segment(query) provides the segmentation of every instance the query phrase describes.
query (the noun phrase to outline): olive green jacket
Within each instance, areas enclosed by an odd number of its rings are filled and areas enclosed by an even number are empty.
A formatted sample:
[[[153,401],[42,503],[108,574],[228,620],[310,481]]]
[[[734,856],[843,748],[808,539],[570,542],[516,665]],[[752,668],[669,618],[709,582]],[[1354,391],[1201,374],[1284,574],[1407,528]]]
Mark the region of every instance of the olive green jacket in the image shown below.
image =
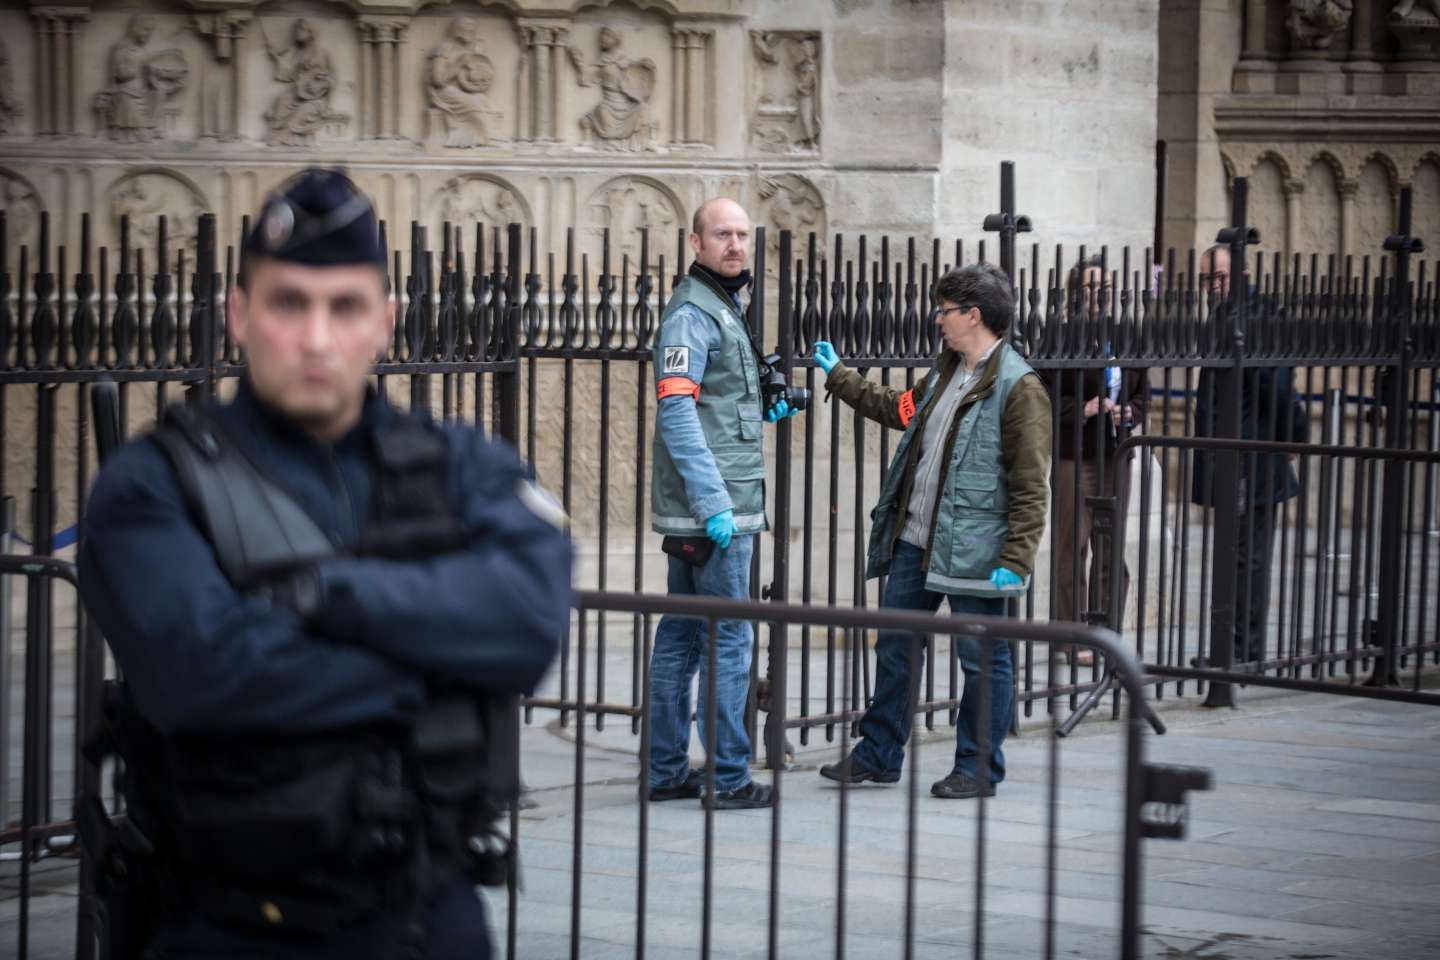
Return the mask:
[[[1027,588],[1048,514],[1052,418],[1051,402],[1042,381],[1014,349],[1004,343],[994,350],[977,380],[956,411],[945,440],[947,450],[926,549],[927,588],[941,593],[986,596],[1023,594]],[[872,517],[867,577],[886,575],[904,522],[929,411],[961,365],[959,354],[945,349],[932,369],[910,390],[901,391],[869,381],[840,363],[830,370],[825,388],[870,419],[903,432]],[[991,572],[998,564],[1023,577],[1023,586],[1002,591],[989,583]]]

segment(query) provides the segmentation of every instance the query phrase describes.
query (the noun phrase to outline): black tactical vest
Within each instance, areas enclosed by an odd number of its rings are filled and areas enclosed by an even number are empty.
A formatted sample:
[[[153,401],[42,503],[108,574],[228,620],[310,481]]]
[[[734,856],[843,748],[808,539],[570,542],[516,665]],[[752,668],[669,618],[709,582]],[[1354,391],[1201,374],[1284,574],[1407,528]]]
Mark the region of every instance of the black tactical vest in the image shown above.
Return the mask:
[[[111,823],[95,798],[83,798],[77,818],[101,870],[128,872],[129,896],[162,909],[193,909],[221,924],[276,934],[328,935],[374,911],[406,912],[418,923],[433,886],[464,874],[480,884],[499,885],[514,875],[514,849],[496,827],[518,795],[518,703],[515,697],[482,696],[434,681],[428,684],[427,705],[413,724],[272,737],[162,737],[137,714],[122,683],[108,689],[104,727],[86,751],[97,764],[109,753],[123,759],[127,818]],[[437,429],[407,415],[375,433],[370,450],[374,488],[365,536],[352,552],[337,545],[202,412],[175,407],[154,437],[170,459],[196,522],[212,545],[222,570],[237,589],[297,608],[319,601],[304,588],[308,565],[344,553],[413,560],[463,548],[463,529],[446,502],[448,447]]]

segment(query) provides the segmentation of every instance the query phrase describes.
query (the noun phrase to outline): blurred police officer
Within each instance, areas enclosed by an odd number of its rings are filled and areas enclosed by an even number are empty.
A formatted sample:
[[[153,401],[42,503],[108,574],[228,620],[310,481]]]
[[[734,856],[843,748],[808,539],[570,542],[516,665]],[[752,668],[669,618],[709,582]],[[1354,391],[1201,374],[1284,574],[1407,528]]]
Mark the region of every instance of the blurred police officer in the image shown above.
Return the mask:
[[[751,224],[744,210],[732,200],[710,199],[695,212],[690,239],[695,261],[666,304],[655,346],[658,407],[652,482],[652,529],[667,536],[669,594],[748,599],[755,535],[767,529],[759,358],[742,315],[739,294],[750,283],[748,265]],[[652,729],[648,776],[651,801],[699,798],[703,776],[688,763],[692,684],[699,673],[701,740],[716,755],[715,796],[710,801],[716,809],[768,807],[772,802],[771,787],[751,781],[748,768],[751,747],[744,720],[752,650],[751,626],[747,621],[719,620],[712,639],[704,621],[666,616],[656,628],[651,669]],[[708,642],[715,644],[715,732],[708,728]],[[782,399],[776,399],[764,415],[771,423],[797,412]]]
[[[533,688],[551,661],[567,624],[572,556],[563,514],[533,484],[514,452],[471,429],[396,411],[367,382],[392,333],[396,306],[386,297],[383,251],[371,202],[337,171],[306,170],[268,199],[245,243],[244,268],[228,305],[229,329],[249,361],[232,403],[176,415],[162,430],[116,453],[100,474],[88,505],[80,563],[82,597],[106,635],[126,683],[108,729],[126,763],[129,812],[155,853],[132,864],[150,915],[144,938],[161,957],[486,957],[490,944],[476,882],[497,879],[487,830],[506,801],[486,779],[488,759],[505,733],[504,703]]]

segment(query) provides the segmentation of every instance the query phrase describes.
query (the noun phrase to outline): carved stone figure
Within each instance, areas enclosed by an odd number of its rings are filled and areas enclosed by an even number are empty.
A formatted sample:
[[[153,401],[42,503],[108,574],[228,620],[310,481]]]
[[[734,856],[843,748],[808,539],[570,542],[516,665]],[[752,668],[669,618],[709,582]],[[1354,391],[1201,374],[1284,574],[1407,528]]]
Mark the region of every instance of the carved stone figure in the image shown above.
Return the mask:
[[[473,147],[489,144],[487,123],[500,115],[491,105],[488,96],[495,78],[495,69],[491,60],[483,54],[479,21],[468,17],[457,17],[451,21],[447,38],[430,52],[427,74],[429,104],[443,115],[447,147]]]
[[[191,185],[167,173],[152,171],[133,174],[116,182],[111,191],[111,209],[117,229],[122,215],[130,216],[131,235],[143,244],[152,245],[157,241],[158,217],[167,216],[167,234],[174,242],[194,246],[198,241],[198,217],[209,209],[204,197]]]
[[[8,134],[13,124],[23,113],[22,103],[15,95],[16,91],[9,52],[4,40],[0,37],[0,135]]]
[[[1414,9],[1418,6],[1429,11],[1430,15],[1440,21],[1440,0],[1401,0],[1394,5],[1391,11],[1391,19],[1401,21],[1411,19]]]
[[[523,205],[511,187],[487,178],[479,176],[461,176],[449,180],[438,194],[442,219],[465,227],[467,238],[477,222],[493,227],[516,223],[524,223],[528,220]]]
[[[752,141],[766,152],[810,152],[818,149],[821,132],[819,78],[819,37],[813,34],[754,31],[751,36],[756,56],[761,66],[756,75],[758,86],[751,123]]]
[[[607,183],[594,194],[589,204],[593,235],[598,239],[606,227],[610,228],[613,260],[611,269],[618,273],[621,255],[629,254],[633,265],[638,260],[640,249],[640,229],[649,228],[652,250],[665,249],[677,225],[682,222],[681,213],[671,196],[655,184],[638,178],[622,177]]]
[[[95,97],[94,107],[100,124],[111,138],[123,142],[139,142],[154,139],[162,135],[163,125],[173,118],[175,111],[169,106],[186,84],[189,74],[188,65],[182,53],[173,48],[153,52],[147,49],[155,30],[154,17],[140,14],[131,18],[124,38],[112,49],[110,57],[110,86]]]
[[[795,174],[784,174],[778,176],[761,178],[758,189],[761,200],[760,222],[766,224],[767,256],[767,269],[772,273],[778,270],[780,232],[786,230],[791,231],[796,254],[805,250],[808,236],[813,231],[820,236],[822,251],[826,232],[825,211],[824,202],[817,188],[807,180]]]
[[[1390,10],[1389,25],[1395,36],[1400,49],[1402,61],[1411,63],[1432,61],[1436,56],[1436,45],[1440,38],[1440,0],[1401,0]]]
[[[350,115],[332,110],[330,100],[335,84],[332,62],[328,53],[317,45],[314,31],[307,19],[299,18],[293,22],[290,46],[278,51],[265,35],[265,46],[274,68],[273,77],[277,81],[288,85],[264,116],[269,130],[267,142],[279,145],[313,145],[319,131],[328,128],[342,128],[350,122]]]
[[[1324,51],[1329,49],[1334,39],[1346,32],[1353,10],[1353,0],[1290,0],[1286,24],[1293,42],[1298,49],[1309,51]]]
[[[615,29],[603,27],[599,36],[600,58],[594,66],[587,66],[580,51],[573,45],[566,47],[569,57],[579,75],[579,82],[582,87],[598,85],[602,92],[601,102],[581,119],[580,126],[586,140],[614,150],[653,150],[657,126],[650,116],[649,104],[655,90],[657,74],[654,62],[648,58],[629,59],[620,52],[622,37]]]
[[[0,209],[5,210],[7,223],[7,242],[10,247],[12,271],[16,262],[13,255],[21,245],[34,244],[35,238],[32,233],[38,223],[39,212],[42,205],[39,195],[25,179],[0,169]]]
[[[812,37],[802,40],[797,47],[797,59],[794,67],[800,136],[796,139],[796,146],[805,149],[818,149],[820,133],[820,123],[818,99],[818,40]]]

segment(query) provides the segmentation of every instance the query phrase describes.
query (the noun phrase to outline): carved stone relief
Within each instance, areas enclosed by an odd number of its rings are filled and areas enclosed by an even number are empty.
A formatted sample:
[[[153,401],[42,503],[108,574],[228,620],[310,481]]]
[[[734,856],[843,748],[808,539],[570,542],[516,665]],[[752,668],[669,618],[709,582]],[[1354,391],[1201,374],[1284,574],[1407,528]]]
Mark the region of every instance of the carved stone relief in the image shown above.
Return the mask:
[[[38,193],[24,178],[0,169],[0,209],[5,210],[7,223],[6,253],[10,256],[11,272],[19,268],[13,255],[22,244],[33,243],[42,204]]]
[[[792,173],[762,178],[757,191],[761,201],[756,222],[766,226],[767,268],[770,273],[778,269],[779,240],[781,231],[790,230],[793,236],[792,255],[803,256],[808,242],[808,234],[815,231],[819,236],[819,250],[824,252],[827,227],[824,201],[817,188],[804,178]]]
[[[606,227],[611,230],[612,270],[618,274],[621,254],[628,254],[634,263],[640,254],[640,228],[649,228],[652,252],[667,249],[676,227],[684,222],[684,216],[673,196],[658,184],[639,177],[622,177],[608,182],[593,194],[588,204],[591,232],[596,240],[593,249],[599,250],[599,239]]]
[[[110,203],[117,237],[121,215],[129,215],[132,242],[153,246],[158,238],[158,218],[163,214],[167,219],[167,234],[171,241],[188,245],[192,252],[197,243],[198,217],[210,209],[206,199],[196,187],[179,177],[164,171],[151,170],[137,172],[121,178],[110,189]]]
[[[306,18],[297,18],[292,24],[287,47],[274,43],[261,27],[266,50],[273,66],[273,79],[287,86],[274,100],[264,116],[268,132],[266,141],[276,145],[299,146],[313,144],[321,130],[343,130],[352,118],[331,108],[331,97],[337,84],[330,54],[318,44],[314,29]]]
[[[1346,34],[1353,9],[1353,0],[1290,0],[1287,14],[1286,25],[1295,49],[1306,51],[1324,51],[1329,49],[1335,38]]]
[[[638,151],[655,149],[657,125],[651,114],[651,101],[657,85],[658,73],[654,61],[648,58],[631,59],[622,53],[623,37],[617,29],[606,26],[599,31],[599,58],[593,64],[588,62],[577,46],[569,44],[567,51],[581,87],[599,86],[601,93],[600,102],[581,117],[580,126],[584,141],[588,144],[611,150]]]
[[[818,33],[752,31],[751,38],[758,66],[753,79],[753,105],[751,119],[751,140],[758,150],[776,153],[811,152],[819,150],[821,134],[820,101],[820,42]]]
[[[1425,61],[1436,57],[1436,42],[1440,40],[1440,0],[1401,0],[1392,7],[1389,17],[1389,25],[1397,40],[1404,58],[1410,61]]]
[[[23,115],[23,106],[17,95],[12,65],[8,49],[3,39],[0,37],[0,136],[10,133],[17,120]]]
[[[503,227],[510,223],[528,223],[530,219],[527,207],[523,199],[513,187],[503,181],[483,175],[468,175],[451,178],[436,194],[441,219],[462,226],[467,244],[473,232],[475,223],[482,223],[489,227]]]
[[[182,52],[174,46],[156,50],[150,46],[157,25],[153,16],[138,14],[130,19],[124,38],[112,48],[108,63],[107,88],[95,96],[94,108],[99,126],[113,139],[122,142],[141,142],[160,138],[172,130],[178,111],[175,101],[189,79],[189,67]]]
[[[450,22],[447,38],[429,52],[426,79],[428,101],[431,107],[431,136],[444,132],[446,147],[474,147],[488,145],[498,129],[501,112],[492,106],[490,96],[496,73],[494,63],[484,54],[479,22],[473,18],[457,17]]]

